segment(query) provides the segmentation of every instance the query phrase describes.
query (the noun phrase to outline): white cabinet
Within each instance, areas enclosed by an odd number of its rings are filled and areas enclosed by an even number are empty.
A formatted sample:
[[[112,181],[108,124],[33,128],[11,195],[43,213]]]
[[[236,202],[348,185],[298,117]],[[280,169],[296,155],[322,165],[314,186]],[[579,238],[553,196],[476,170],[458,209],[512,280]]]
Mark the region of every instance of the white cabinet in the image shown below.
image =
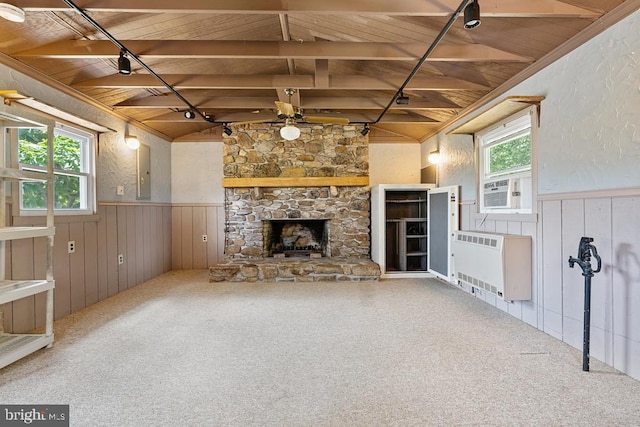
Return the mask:
[[[372,259],[380,265],[382,277],[428,277],[434,275],[450,281],[450,258],[452,230],[457,230],[457,187],[436,188],[431,184],[380,184],[372,188],[372,222],[371,235]],[[447,193],[434,203],[430,201],[433,195]],[[431,221],[432,215],[435,221]],[[438,268],[434,269],[432,264]]]
[[[52,150],[51,145],[53,132],[49,132],[48,164],[48,173],[27,172],[16,169],[0,167],[0,260],[5,260],[5,247],[8,242],[20,239],[29,239],[39,237],[47,237],[47,257],[46,276],[35,280],[17,280],[5,279],[4,262],[0,262],[0,305],[41,293],[46,293],[45,318],[45,328],[43,333],[37,334],[16,334],[0,333],[0,368],[8,365],[31,353],[48,346],[52,345],[54,339],[53,330],[53,291],[55,284],[53,277],[53,242],[55,230],[53,224],[53,179]],[[3,227],[6,223],[5,212],[5,203],[6,181],[14,182],[31,181],[47,182],[47,221],[45,227]],[[0,130],[2,130],[2,147],[6,144],[6,127],[16,127],[15,120],[8,124],[0,118]],[[1,159],[0,166],[5,165],[5,160]],[[33,122],[28,123],[25,127],[31,127]],[[2,154],[7,151],[3,147]]]

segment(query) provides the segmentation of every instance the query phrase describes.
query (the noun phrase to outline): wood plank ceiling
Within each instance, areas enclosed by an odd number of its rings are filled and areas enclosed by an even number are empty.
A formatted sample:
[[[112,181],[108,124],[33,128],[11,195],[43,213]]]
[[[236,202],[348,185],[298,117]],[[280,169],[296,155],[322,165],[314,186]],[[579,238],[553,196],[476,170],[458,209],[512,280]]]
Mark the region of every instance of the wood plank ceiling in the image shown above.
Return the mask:
[[[372,134],[394,136],[397,140],[422,141],[444,127],[469,107],[594,23],[624,7],[625,0],[479,0],[483,24],[472,30],[465,30],[460,16],[403,92],[409,99],[407,106],[394,103],[396,93],[458,6],[461,0],[295,0],[178,0],[78,0],[73,2],[170,85],[210,120],[185,118],[186,104],[132,58],[132,75],[125,76],[117,74],[118,47],[62,0],[15,0],[10,3],[26,11],[24,24],[0,20],[0,62],[35,70],[34,76],[44,75],[92,99],[161,136],[177,141],[217,132],[223,124],[251,120],[277,120],[274,100],[288,101],[284,88],[298,89],[291,101],[309,115],[348,118],[351,122],[371,124]],[[391,109],[380,117],[387,104]]]

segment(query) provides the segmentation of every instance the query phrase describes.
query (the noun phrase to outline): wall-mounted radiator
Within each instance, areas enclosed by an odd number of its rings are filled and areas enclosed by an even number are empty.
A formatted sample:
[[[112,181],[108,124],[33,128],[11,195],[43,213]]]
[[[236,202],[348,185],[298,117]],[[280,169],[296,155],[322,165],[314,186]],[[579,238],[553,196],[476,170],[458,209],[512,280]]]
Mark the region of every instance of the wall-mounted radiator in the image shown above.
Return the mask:
[[[454,239],[453,248],[456,275],[457,279],[478,289],[482,289],[491,293],[504,300],[531,300],[532,268],[532,246],[531,237],[527,236],[487,233],[482,232],[456,231]]]

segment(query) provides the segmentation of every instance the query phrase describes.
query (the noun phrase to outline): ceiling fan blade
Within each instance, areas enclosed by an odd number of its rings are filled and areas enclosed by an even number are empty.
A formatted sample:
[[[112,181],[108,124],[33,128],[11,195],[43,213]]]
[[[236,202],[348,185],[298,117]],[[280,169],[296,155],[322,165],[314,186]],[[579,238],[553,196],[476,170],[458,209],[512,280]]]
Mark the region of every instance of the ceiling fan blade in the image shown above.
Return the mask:
[[[280,111],[284,114],[289,117],[291,117],[295,115],[295,110],[292,104],[279,101],[275,101],[275,103],[279,111]]]
[[[312,116],[305,116],[304,119],[307,123],[315,123],[332,124],[345,125],[349,124],[349,119],[347,118],[332,117]]]

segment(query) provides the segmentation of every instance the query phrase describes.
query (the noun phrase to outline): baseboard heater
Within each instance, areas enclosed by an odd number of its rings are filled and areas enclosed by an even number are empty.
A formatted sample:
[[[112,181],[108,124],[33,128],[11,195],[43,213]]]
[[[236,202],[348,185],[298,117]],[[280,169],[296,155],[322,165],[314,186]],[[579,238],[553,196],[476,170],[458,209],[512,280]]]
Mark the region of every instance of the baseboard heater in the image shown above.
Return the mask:
[[[531,299],[532,269],[532,244],[530,236],[464,231],[455,231],[453,248],[456,277],[459,281],[478,289],[482,289],[495,295],[499,298],[507,301]]]

